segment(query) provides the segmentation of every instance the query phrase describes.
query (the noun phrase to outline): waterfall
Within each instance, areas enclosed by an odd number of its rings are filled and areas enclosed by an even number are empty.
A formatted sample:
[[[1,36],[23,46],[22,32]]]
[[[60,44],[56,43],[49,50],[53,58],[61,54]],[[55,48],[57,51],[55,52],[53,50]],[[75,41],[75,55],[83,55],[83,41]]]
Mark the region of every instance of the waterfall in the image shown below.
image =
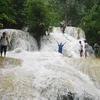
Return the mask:
[[[10,48],[8,49],[12,50],[15,50],[16,49],[20,51],[20,50],[33,51],[37,51],[37,47],[36,40],[27,32],[19,30],[11,29],[3,29],[5,30],[1,30],[0,33],[0,38],[3,32],[7,32],[6,33],[9,39],[10,44]]]
[[[100,78],[98,74],[100,73],[100,69],[99,65],[100,65],[99,59],[90,58],[89,56],[85,59],[84,57],[82,58],[79,57],[79,40],[83,41],[85,39],[85,35],[83,31],[82,30],[78,31],[77,32],[78,28],[73,27],[69,27],[65,29],[67,30],[66,31],[64,35],[60,30],[60,28],[54,28],[52,32],[51,32],[49,36],[48,35],[41,38],[41,50],[39,51],[38,52],[36,43],[35,39],[27,32],[24,32],[20,30],[11,30],[13,29],[0,30],[0,33],[6,31],[7,34],[9,38],[9,40],[12,46],[10,50],[10,51],[7,52],[7,59],[9,59],[9,60],[8,64],[5,58],[0,57],[0,61],[2,60],[6,61],[5,65],[7,66],[2,66],[1,62],[0,64],[0,100],[99,100],[100,98]],[[64,46],[63,50],[63,54],[58,53],[57,50],[57,45],[56,41],[64,43],[65,41],[67,42]],[[14,66],[12,62],[10,60],[9,58],[13,59],[17,59],[21,60],[21,64],[19,65]],[[79,38],[81,39],[77,39],[77,36],[81,37]]]
[[[57,48],[58,44],[57,46],[57,40],[60,44],[61,43],[67,42],[66,43],[63,48],[63,55],[70,57],[79,57],[79,41],[81,41],[83,45],[84,46],[85,34],[83,30],[81,28],[73,27],[66,27],[64,35],[61,31],[59,26],[58,28],[53,28],[53,31],[51,32],[49,36],[48,35],[43,37],[41,40],[41,51],[45,51],[45,52],[49,51],[47,52],[52,52],[56,51],[57,53]],[[90,48],[89,50],[93,52],[91,45],[89,48]],[[93,55],[88,54],[88,58],[89,57]],[[78,39],[76,38],[79,37]],[[83,50],[84,48],[83,46]]]

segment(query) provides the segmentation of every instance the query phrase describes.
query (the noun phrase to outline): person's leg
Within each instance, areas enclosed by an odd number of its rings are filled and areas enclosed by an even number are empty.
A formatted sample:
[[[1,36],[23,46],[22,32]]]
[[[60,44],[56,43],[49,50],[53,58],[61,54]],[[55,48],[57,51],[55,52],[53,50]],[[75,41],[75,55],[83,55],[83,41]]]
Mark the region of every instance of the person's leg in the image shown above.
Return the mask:
[[[97,59],[97,54],[95,54],[95,55]]]
[[[81,58],[83,54],[83,50],[81,50],[80,54]]]
[[[98,54],[98,49],[97,52],[97,59],[99,57]]]
[[[2,57],[3,49],[4,49],[2,45],[1,46],[1,51],[0,49],[1,53],[1,57]]]
[[[96,49],[94,49],[94,54],[96,58]]]
[[[82,56],[82,51],[81,53],[81,58]]]
[[[85,54],[85,59],[87,56],[87,51]]]
[[[81,55],[81,50],[80,53],[80,58],[82,54]]]
[[[98,59],[98,48],[96,52],[96,56]]]
[[[64,35],[64,27],[62,32],[63,32]]]
[[[95,56],[97,59],[97,55],[98,51],[96,48],[95,50],[94,54],[95,52]]]
[[[86,59],[86,49],[84,53],[85,57]]]
[[[63,27],[63,35],[65,32],[65,27]]]
[[[7,46],[4,46],[4,58],[6,56]]]

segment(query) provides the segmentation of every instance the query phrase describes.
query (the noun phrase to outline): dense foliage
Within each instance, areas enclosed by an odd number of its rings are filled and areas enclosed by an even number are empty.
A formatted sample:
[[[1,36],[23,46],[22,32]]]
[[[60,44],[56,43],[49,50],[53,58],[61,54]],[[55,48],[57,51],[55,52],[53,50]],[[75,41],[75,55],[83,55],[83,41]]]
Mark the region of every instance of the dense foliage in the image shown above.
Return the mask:
[[[44,35],[45,35],[46,30],[48,30],[49,24],[49,13],[47,5],[40,1],[35,0],[31,1],[33,0],[30,0],[27,5],[27,8],[24,10],[28,11],[26,12],[28,16],[27,18],[27,22],[28,24],[29,30],[36,39],[39,47],[40,49],[40,37]]]
[[[93,45],[95,44],[93,43],[98,43],[100,46],[100,40],[99,42],[100,38],[100,1],[99,0],[92,2],[92,3],[90,7],[89,6],[88,4],[87,7],[83,10],[85,10],[85,14],[81,21],[83,22],[80,23],[86,34],[87,39],[90,44]]]
[[[7,28],[9,25],[11,25],[11,24],[16,24],[16,21],[15,21],[15,15],[16,15],[16,13],[15,10],[13,9],[14,5],[12,4],[12,0],[0,0],[0,28]],[[12,5],[12,6],[11,6]],[[6,27],[7,26],[7,27]]]
[[[59,26],[59,24],[62,20],[66,20],[66,22],[70,21],[71,20],[73,26],[78,27],[76,26],[83,28],[84,32],[85,31],[88,42],[92,45],[96,42],[100,44],[100,5],[100,0],[0,0],[0,28],[12,28],[21,29],[25,26],[29,26],[29,30],[32,34],[37,40],[39,46],[39,43],[41,36],[45,35],[45,31],[47,30],[49,26]]]

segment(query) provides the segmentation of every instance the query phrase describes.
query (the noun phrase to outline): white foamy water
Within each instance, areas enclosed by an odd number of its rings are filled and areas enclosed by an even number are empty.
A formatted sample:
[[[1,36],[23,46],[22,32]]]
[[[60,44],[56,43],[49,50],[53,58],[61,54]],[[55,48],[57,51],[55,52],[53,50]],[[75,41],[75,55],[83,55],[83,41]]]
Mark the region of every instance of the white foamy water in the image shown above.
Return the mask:
[[[10,43],[10,47],[12,48],[8,48],[11,50],[20,49],[28,51],[32,50],[37,51],[38,48],[37,47],[36,40],[27,32],[21,31],[21,30],[7,29],[3,29],[5,30],[0,30],[0,38],[3,32],[6,32],[7,36],[8,35]]]
[[[100,90],[91,79],[87,74],[78,69],[79,68],[78,63],[74,63],[79,61],[75,59],[77,58],[79,59],[79,54],[78,50],[79,46],[78,41],[74,36],[68,35],[71,33],[62,34],[59,29],[60,28],[54,28],[54,31],[50,34],[49,38],[48,36],[42,38],[41,41],[41,50],[39,51],[35,51],[38,49],[34,49],[35,42],[31,42],[34,44],[31,44],[30,39],[29,40],[18,37],[21,41],[25,41],[23,43],[23,45],[26,40],[30,43],[30,45],[33,45],[32,50],[27,48],[31,46],[27,46],[26,45],[27,49],[23,47],[25,45],[17,47],[17,43],[18,42],[14,43],[15,47],[13,50],[8,52],[7,55],[8,57],[17,58],[22,60],[22,62],[21,66],[14,67],[9,67],[0,69],[0,100],[99,100],[100,96]],[[57,45],[56,41],[61,42],[67,42],[65,45],[63,49],[63,54],[58,53],[57,50]],[[79,37],[82,41],[84,38],[84,34]],[[85,67],[83,68],[88,67],[88,63],[87,65],[80,63]],[[19,31],[15,30],[16,34],[19,34]],[[23,32],[22,38],[26,34],[28,34]],[[7,32],[11,32],[11,30],[6,30]],[[73,58],[69,58],[69,56],[71,57]],[[27,44],[28,43],[24,44],[27,45]],[[80,59],[79,62],[81,62]]]

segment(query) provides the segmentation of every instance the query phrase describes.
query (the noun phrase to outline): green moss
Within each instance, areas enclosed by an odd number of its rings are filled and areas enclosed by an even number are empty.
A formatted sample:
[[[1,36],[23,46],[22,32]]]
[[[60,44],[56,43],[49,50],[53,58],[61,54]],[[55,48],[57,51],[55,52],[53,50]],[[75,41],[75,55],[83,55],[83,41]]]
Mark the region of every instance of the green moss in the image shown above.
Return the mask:
[[[78,35],[77,39],[80,39],[80,34],[81,28],[78,28],[77,32],[79,33],[77,33]]]

